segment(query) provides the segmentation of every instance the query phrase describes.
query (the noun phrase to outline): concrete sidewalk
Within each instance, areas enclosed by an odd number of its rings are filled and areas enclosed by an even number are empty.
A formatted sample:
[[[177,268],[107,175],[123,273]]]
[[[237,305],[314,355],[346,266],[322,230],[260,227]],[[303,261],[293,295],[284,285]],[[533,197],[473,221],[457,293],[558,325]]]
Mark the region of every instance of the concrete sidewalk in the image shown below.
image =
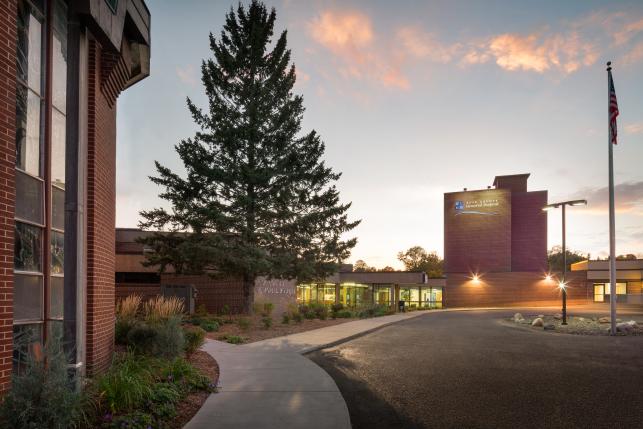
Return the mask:
[[[351,429],[347,406],[333,379],[323,370],[301,354],[340,343],[391,324],[426,314],[422,311],[354,321],[333,326],[239,346],[212,340],[208,340],[203,349],[216,359],[220,368],[219,391],[209,396],[203,406],[184,429],[235,429],[239,428],[268,429],[300,428],[305,429]]]

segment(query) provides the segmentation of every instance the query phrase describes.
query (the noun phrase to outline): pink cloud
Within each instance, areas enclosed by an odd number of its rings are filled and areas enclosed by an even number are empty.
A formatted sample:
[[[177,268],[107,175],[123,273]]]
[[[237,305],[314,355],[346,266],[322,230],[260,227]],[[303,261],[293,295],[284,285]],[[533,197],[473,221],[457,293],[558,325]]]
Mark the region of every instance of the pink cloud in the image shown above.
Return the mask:
[[[384,86],[406,90],[410,88],[410,83],[401,70],[401,57],[391,55],[375,43],[376,38],[370,18],[361,12],[355,11],[325,11],[309,23],[309,33],[313,40],[328,50],[335,56],[337,71],[340,76],[346,79],[368,80]]]
[[[643,31],[643,18],[624,24],[613,33],[613,38],[615,46],[619,46],[627,43],[639,33]]]
[[[434,35],[424,32],[421,28],[414,26],[406,26],[398,29],[396,35],[397,40],[402,49],[411,56],[418,58],[426,58],[436,62],[447,63],[451,61],[459,52],[461,48],[461,44],[457,43],[452,45],[444,45],[437,40]]]
[[[177,76],[181,82],[190,86],[195,86],[197,83],[197,79],[194,67],[190,64],[182,68],[180,67],[176,67],[176,72]]]

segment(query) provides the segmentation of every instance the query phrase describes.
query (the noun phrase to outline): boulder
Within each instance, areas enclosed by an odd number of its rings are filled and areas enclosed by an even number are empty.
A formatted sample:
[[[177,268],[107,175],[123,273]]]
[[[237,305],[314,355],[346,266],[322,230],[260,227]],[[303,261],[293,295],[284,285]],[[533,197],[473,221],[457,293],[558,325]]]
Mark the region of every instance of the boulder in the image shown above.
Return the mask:
[[[577,317],[576,319],[578,320],[576,321],[583,322],[585,321],[585,318],[583,317]]]
[[[536,317],[541,318],[543,318],[543,320],[545,316],[541,314]]]
[[[543,327],[544,325],[543,319],[538,317],[539,318],[535,318],[532,322],[531,325],[535,327]]]
[[[639,329],[639,326],[636,321],[632,320],[628,321],[623,323],[630,325],[633,329]]]
[[[563,316],[561,313],[557,313],[554,315],[554,319],[558,320],[562,320]]]
[[[514,322],[523,322],[524,320],[524,318],[522,314],[520,313],[515,313],[513,317]]]
[[[550,323],[544,325],[544,330],[555,330],[555,325]]]
[[[606,317],[600,317],[598,320],[599,323],[610,323],[610,318],[605,316]]]
[[[622,333],[627,333],[625,334],[632,332],[635,328],[631,325],[626,322],[621,322],[616,325],[616,331]]]

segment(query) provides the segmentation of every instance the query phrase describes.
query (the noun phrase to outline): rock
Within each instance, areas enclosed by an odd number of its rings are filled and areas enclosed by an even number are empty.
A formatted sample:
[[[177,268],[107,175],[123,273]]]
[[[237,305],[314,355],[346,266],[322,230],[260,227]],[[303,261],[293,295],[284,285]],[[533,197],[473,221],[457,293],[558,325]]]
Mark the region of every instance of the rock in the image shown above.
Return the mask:
[[[550,323],[549,324],[545,324],[544,326],[544,330],[555,330],[555,325]]]
[[[583,322],[585,321],[585,318],[583,317],[577,317],[576,319],[578,320],[576,321]]]
[[[598,320],[599,323],[610,323],[610,318],[608,317],[600,317]]]
[[[628,321],[623,323],[630,325],[633,329],[639,329],[639,326],[636,321],[632,320]]]
[[[561,320],[563,317],[561,313],[557,313],[554,315],[554,319],[559,320]]]
[[[543,327],[544,323],[542,318],[537,318],[532,321],[531,325],[535,327]]]
[[[616,320],[617,324],[618,323],[622,322],[622,320],[618,318]]]
[[[616,326],[616,332],[625,333],[629,333],[634,330],[633,326],[626,322],[624,323],[618,323]]]
[[[513,317],[514,322],[523,322],[524,320],[524,318],[522,314],[520,313],[515,313]]]
[[[539,318],[543,318],[543,320],[545,316],[541,314],[541,315],[536,316]]]

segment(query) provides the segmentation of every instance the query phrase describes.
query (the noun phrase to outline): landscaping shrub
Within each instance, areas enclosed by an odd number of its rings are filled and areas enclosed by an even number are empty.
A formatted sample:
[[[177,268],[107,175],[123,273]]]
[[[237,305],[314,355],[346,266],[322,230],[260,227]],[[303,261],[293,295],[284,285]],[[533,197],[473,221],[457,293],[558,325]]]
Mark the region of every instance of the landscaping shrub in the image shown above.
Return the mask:
[[[292,316],[293,320],[297,323],[301,323],[303,319],[302,316],[303,315],[299,312],[296,312],[292,314]]]
[[[271,316],[274,307],[273,303],[269,302],[265,302],[263,306],[263,311],[262,315],[265,316]]]
[[[242,317],[237,320],[238,327],[244,331],[245,331],[249,329],[251,324],[249,319]]]
[[[330,314],[333,319],[337,318],[337,314],[341,311],[342,311],[344,307],[343,304],[339,303],[337,303],[331,305],[331,309]]]
[[[211,332],[218,331],[220,327],[218,323],[210,320],[205,320],[207,321],[203,321],[200,323],[200,327],[204,330],[208,332]]]
[[[307,314],[311,311],[308,305],[300,305],[297,311],[305,318],[307,318]]]
[[[336,318],[351,318],[353,317],[353,313],[349,310],[341,310],[336,313]]]
[[[176,415],[176,404],[191,391],[200,390],[213,391],[210,381],[184,359],[178,358],[171,360],[148,357],[126,353],[116,357],[112,366],[108,371],[97,379],[93,391],[102,420],[101,428],[135,428],[166,427],[165,421]]]
[[[316,318],[316,315],[314,311],[309,311],[305,313],[304,312],[304,317],[307,319],[311,320]]]
[[[26,352],[20,355],[20,370],[12,372],[11,389],[0,404],[0,428],[15,428],[38,429],[43,428],[64,429],[88,422],[88,417],[85,411],[86,397],[73,389],[76,379],[70,379],[67,369],[67,361],[59,340],[61,335],[55,334],[43,352],[41,347],[37,344],[33,349],[33,353],[27,353],[28,345],[32,340],[27,334],[15,339],[16,350]]]
[[[289,313],[285,312],[282,315],[282,324],[289,324],[291,319],[291,315]]]
[[[97,395],[100,409],[112,413],[132,411],[140,407],[151,394],[151,386],[154,380],[152,373],[146,359],[131,353],[126,353],[121,355],[116,356],[111,368],[96,380]]]
[[[265,316],[261,318],[264,329],[268,329],[272,326],[273,322],[273,321],[272,317],[268,316]]]
[[[326,320],[328,316],[328,307],[322,304],[319,304],[314,307],[314,316],[321,320]]]
[[[167,297],[159,295],[145,302],[143,307],[144,317],[147,322],[156,322],[182,316],[184,309],[183,299],[173,296]]]
[[[179,317],[174,317],[156,323],[150,322],[140,322],[131,328],[127,336],[128,343],[136,353],[151,356],[156,356],[171,359],[180,356],[184,349],[185,340]]]
[[[241,344],[245,342],[245,338],[240,336],[232,335],[227,335],[227,334],[220,337],[220,340],[222,340],[227,342],[231,344]]]
[[[116,309],[115,339],[115,343],[123,345],[127,344],[127,335],[136,322],[136,317],[139,311],[141,300],[141,295],[130,295],[117,302]]]
[[[271,302],[262,302],[258,301],[258,302],[253,303],[253,313],[257,315],[260,315],[264,317],[271,316],[274,306]]]
[[[223,310],[223,314],[228,316],[225,322],[223,323],[233,323],[232,312],[229,306],[230,305],[225,304],[223,307],[222,312]]]
[[[191,354],[198,350],[204,343],[205,339],[206,331],[200,327],[195,326],[184,328],[185,345],[184,347],[186,354]]]

